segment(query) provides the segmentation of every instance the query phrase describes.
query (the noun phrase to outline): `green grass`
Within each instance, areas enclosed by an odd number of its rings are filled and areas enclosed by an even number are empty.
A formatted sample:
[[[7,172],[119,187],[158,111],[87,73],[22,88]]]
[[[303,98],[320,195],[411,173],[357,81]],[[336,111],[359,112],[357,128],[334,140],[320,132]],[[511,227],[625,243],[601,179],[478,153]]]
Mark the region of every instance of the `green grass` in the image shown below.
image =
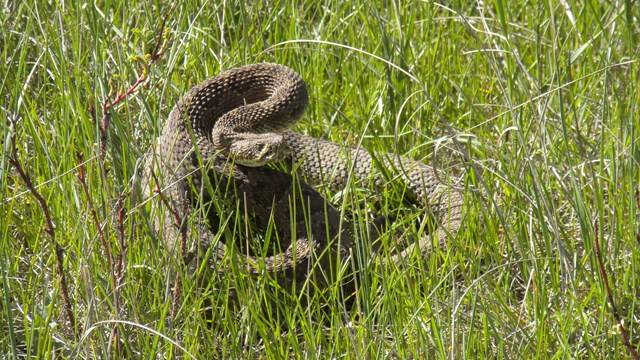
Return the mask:
[[[640,199],[640,103],[639,80],[640,6],[632,1],[489,2],[480,10],[476,1],[441,4],[424,1],[367,2],[319,1],[273,1],[180,2],[173,9],[161,1],[138,4],[106,0],[95,6],[90,2],[9,1],[0,3],[0,114],[2,154],[0,158],[0,358],[191,358],[336,358],[363,359],[396,357],[401,358],[626,358],[630,356],[613,315],[597,260],[595,224],[612,296],[634,347],[640,345]],[[430,163],[434,150],[450,177],[465,169],[459,179],[467,194],[465,228],[447,250],[397,269],[370,265],[360,287],[355,308],[347,312],[339,296],[330,296],[326,305],[312,301],[308,306],[294,297],[270,303],[267,278],[253,282],[220,278],[201,288],[150,232],[150,220],[131,193],[137,160],[151,148],[172,106],[191,86],[225,69],[261,61],[280,62],[298,71],[309,85],[310,107],[296,130],[351,146],[359,142],[376,153],[396,151]],[[392,187],[380,195],[354,184],[342,194],[324,193],[345,211],[388,213],[401,212],[401,188]],[[145,68],[149,78],[141,87],[111,111],[105,160],[99,159],[99,125],[92,121],[89,108],[93,107],[100,122],[102,101],[128,89]],[[15,132],[18,159],[45,200],[56,230],[54,240],[47,233],[44,211],[9,161],[11,132]],[[57,267],[54,241],[65,250],[63,266],[76,327],[70,328]],[[229,309],[224,297],[231,284],[252,295],[239,310]],[[83,153],[89,198],[105,236],[105,249],[80,180],[77,153]],[[144,67],[146,54],[151,54],[165,14],[163,56],[152,65]],[[122,263],[119,279],[112,275],[105,250]],[[182,292],[172,317],[175,278],[181,278]],[[201,310],[208,301],[215,305],[210,323]],[[471,169],[451,137],[454,133],[469,158]],[[409,219],[396,227],[415,233]],[[232,228],[221,236],[235,236]]]

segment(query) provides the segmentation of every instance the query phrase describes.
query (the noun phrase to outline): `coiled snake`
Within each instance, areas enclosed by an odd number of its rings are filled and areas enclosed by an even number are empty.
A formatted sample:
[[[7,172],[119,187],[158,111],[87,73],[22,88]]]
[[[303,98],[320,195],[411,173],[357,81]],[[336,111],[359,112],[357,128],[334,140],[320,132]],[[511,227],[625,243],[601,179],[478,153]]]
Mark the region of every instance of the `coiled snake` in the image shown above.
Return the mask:
[[[375,162],[367,151],[360,149],[346,150],[337,144],[285,130],[302,116],[308,102],[307,86],[297,73],[282,65],[261,63],[228,70],[193,87],[176,105],[171,112],[152,156],[147,161],[144,186],[149,194],[161,187],[171,209],[165,209],[163,218],[157,219],[155,227],[168,245],[174,247],[181,235],[196,241],[189,250],[200,258],[210,249],[209,266],[219,272],[226,270],[220,264],[230,248],[220,240],[207,224],[206,214],[195,206],[203,198],[222,198],[231,203],[239,203],[239,209],[249,216],[259,229],[265,229],[272,224],[283,251],[260,260],[245,253],[239,257],[250,274],[260,274],[259,262],[264,261],[264,269],[283,284],[305,279],[313,270],[335,267],[336,256],[346,257],[352,244],[351,236],[341,224],[341,214],[307,183],[323,183],[333,189],[344,188],[348,178],[378,187],[382,186],[389,169],[405,184],[409,193],[421,206],[430,207],[439,226],[430,236],[437,236],[440,245],[457,233],[461,223],[463,197],[438,181],[431,166],[391,154]],[[397,262],[417,250],[424,256],[432,246],[432,238],[426,236],[390,258],[391,262]],[[289,174],[261,165],[282,160],[286,161],[305,182],[298,181]],[[176,218],[183,222],[179,227],[174,224]],[[382,165],[387,171],[378,170]]]

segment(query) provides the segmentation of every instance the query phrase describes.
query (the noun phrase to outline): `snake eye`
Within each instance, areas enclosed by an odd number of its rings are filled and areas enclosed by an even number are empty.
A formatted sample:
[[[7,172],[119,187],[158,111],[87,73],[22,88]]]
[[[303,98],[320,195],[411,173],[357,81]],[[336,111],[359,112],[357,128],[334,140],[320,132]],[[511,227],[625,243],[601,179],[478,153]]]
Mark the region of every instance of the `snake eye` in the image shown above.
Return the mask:
[[[269,156],[273,151],[269,145],[268,143],[259,143],[257,144],[256,145],[256,151],[258,155],[259,158],[264,158],[269,157]]]

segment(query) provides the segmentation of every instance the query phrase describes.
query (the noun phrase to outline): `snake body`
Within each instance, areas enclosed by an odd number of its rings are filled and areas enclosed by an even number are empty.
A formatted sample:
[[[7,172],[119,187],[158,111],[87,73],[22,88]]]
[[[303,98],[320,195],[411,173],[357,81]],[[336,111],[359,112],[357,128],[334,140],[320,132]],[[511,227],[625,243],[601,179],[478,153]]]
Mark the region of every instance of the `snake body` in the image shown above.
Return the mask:
[[[303,80],[293,70],[281,65],[264,63],[245,66],[223,72],[193,87],[172,109],[152,156],[147,161],[144,186],[150,193],[161,189],[170,206],[154,226],[168,245],[173,248],[181,236],[196,240],[190,251],[200,254],[210,249],[209,266],[219,272],[225,270],[217,266],[229,251],[229,246],[220,241],[206,223],[204,214],[193,205],[207,193],[206,186],[209,182],[221,198],[237,203],[259,228],[266,229],[272,222],[283,250],[274,255],[259,259],[247,254],[241,255],[242,265],[251,274],[258,274],[260,270],[257,264],[263,261],[265,270],[273,274],[280,284],[303,279],[316,269],[335,268],[335,258],[350,253],[351,237],[341,224],[341,214],[308,184],[324,184],[333,189],[345,188],[348,177],[380,187],[387,181],[380,165],[395,171],[419,205],[431,208],[439,225],[435,231],[389,259],[397,263],[414,251],[426,254],[432,246],[434,235],[440,244],[457,233],[461,225],[463,197],[438,181],[431,166],[391,154],[376,163],[368,152],[362,149],[346,150],[337,144],[285,130],[301,117],[307,105],[307,90]],[[305,181],[300,183],[290,175],[261,165],[280,160],[288,162]],[[176,227],[176,219],[182,222]]]

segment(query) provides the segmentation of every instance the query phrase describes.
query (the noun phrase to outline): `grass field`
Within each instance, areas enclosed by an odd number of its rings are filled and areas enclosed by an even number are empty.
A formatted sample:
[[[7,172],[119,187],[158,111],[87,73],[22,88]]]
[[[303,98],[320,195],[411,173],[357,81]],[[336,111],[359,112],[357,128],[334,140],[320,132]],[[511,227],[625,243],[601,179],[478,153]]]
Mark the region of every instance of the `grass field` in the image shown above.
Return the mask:
[[[214,358],[431,359],[435,358],[550,359],[613,359],[633,357],[640,345],[640,178],[640,5],[633,1],[464,2],[398,1],[360,2],[330,1],[184,1],[171,5],[161,1],[44,2],[0,1],[0,118],[2,155],[0,159],[0,359],[46,358]],[[151,233],[149,215],[133,193],[136,163],[153,145],[172,106],[191,86],[226,69],[262,61],[282,63],[300,72],[310,90],[310,106],[296,130],[347,145],[361,144],[375,153],[396,151],[424,162],[442,164],[444,176],[466,192],[465,227],[447,248],[394,269],[370,263],[351,310],[336,297],[326,304],[291,299],[273,304],[262,301],[269,296],[261,282],[232,283],[222,278],[200,288],[170,252]],[[354,184],[342,194],[324,194],[347,211],[408,215],[416,211],[404,205],[397,185],[380,194]],[[232,284],[257,294],[235,310],[225,305],[224,296]],[[399,230],[416,233],[410,217]],[[201,309],[213,302],[211,319]],[[182,290],[176,298],[173,288],[178,281]],[[139,80],[141,85],[119,100]]]

